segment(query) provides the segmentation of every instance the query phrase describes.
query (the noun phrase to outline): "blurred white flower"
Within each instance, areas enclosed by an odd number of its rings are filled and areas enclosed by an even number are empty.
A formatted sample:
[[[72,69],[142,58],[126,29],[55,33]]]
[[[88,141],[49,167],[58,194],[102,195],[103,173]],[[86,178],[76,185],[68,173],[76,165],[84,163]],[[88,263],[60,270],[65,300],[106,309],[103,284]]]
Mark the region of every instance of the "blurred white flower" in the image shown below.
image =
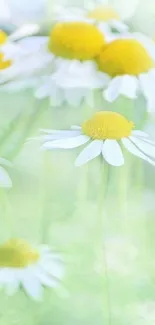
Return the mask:
[[[54,252],[47,246],[42,245],[38,247],[33,247],[25,241],[20,239],[11,239],[0,246],[0,287],[4,288],[6,295],[11,295],[15,294],[20,289],[20,285],[24,289],[28,296],[36,300],[40,300],[42,297],[43,291],[42,293],[43,286],[50,288],[55,288],[60,285],[60,282],[64,274],[64,266],[63,262],[61,258],[58,254]]]
[[[96,6],[95,2],[93,7],[90,10],[90,5],[89,3],[84,7],[61,7],[59,6],[55,7],[55,11],[53,15],[53,20],[62,22],[65,21],[83,21],[92,24],[96,25],[104,34],[107,41],[111,40],[113,33],[115,36],[115,33],[122,34],[127,33],[128,29],[127,25],[121,21],[121,18],[118,13],[112,6],[106,5],[101,4]]]
[[[5,0],[8,7],[9,15],[10,17],[9,22],[17,26],[20,25],[30,22],[41,22],[46,19],[47,13],[47,1],[49,0],[28,0],[24,1],[16,0]]]
[[[6,0],[0,0],[0,23],[4,23],[9,20],[10,16],[10,14],[9,10],[8,5],[6,2]]]

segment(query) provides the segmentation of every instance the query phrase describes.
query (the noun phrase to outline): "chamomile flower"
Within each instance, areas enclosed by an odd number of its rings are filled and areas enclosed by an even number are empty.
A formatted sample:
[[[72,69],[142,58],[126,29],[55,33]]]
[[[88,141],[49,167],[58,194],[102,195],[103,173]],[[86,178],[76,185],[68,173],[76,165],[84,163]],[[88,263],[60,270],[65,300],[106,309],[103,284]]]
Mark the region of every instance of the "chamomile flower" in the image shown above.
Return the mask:
[[[30,25],[25,25],[18,29],[10,35],[7,35],[4,30],[0,30],[0,81],[4,79],[3,78],[7,70],[7,72],[11,70],[15,63],[19,62],[19,61],[23,56],[28,54],[26,49],[23,48],[17,41],[24,37],[31,35],[37,32],[38,32],[39,28],[38,25],[32,24]]]
[[[64,267],[63,262],[60,256],[54,252],[52,252],[48,246],[42,245],[36,248],[31,246],[30,244],[23,240],[19,239],[11,239],[0,246],[0,287],[4,289],[5,293],[8,295],[12,295],[16,293],[20,288],[24,289],[27,295],[33,299],[38,300],[42,298],[42,292],[43,286],[54,288],[58,286],[64,273]]]
[[[135,99],[140,93],[144,96],[147,102],[148,111],[152,112],[155,108],[155,43],[151,40],[141,34],[132,34],[134,35],[129,35],[125,38],[115,39],[102,49],[97,59],[99,70],[107,74],[107,75],[110,78],[107,86],[103,93],[104,97],[107,101],[112,102],[116,100],[120,95],[122,95],[131,99]]]
[[[17,67],[12,73],[15,77],[16,80],[22,78],[21,70],[25,69],[27,74],[29,73],[35,78],[36,76],[35,95],[38,98],[50,97],[51,105],[57,106],[61,105],[65,101],[72,105],[78,106],[82,100],[89,100],[94,89],[101,89],[109,79],[107,79],[104,73],[100,72],[94,59],[98,56],[105,42],[104,36],[103,35],[96,26],[83,22],[65,22],[54,25],[49,38],[32,37],[27,40],[27,46],[33,49],[33,55],[29,57],[29,61],[21,62],[22,68]],[[32,63],[32,57],[34,58]]]
[[[55,15],[54,19],[58,21],[84,21],[91,24],[96,25],[104,34],[107,40],[111,39],[111,36],[116,33],[117,34],[123,34],[127,32],[128,30],[128,26],[124,23],[121,20],[121,18],[119,14],[112,6],[105,4],[99,4],[97,5],[95,4],[89,8],[89,4],[87,5],[83,8],[77,7],[70,7],[56,6],[54,11]]]
[[[7,160],[3,158],[0,158],[0,188],[11,188],[12,186],[12,182],[10,177],[7,171],[5,170],[3,166],[10,167],[12,167],[12,163]]]
[[[134,124],[123,116],[117,113],[109,111],[102,111],[96,113],[88,120],[81,125],[83,126],[73,126],[69,131],[62,130],[58,131],[54,130],[45,130],[46,135],[40,138],[43,142],[42,149],[46,150],[59,149],[71,149],[79,147],[85,144],[87,144],[86,148],[82,150],[82,151],[75,161],[75,166],[80,166],[85,164],[98,156],[102,156],[107,163],[114,166],[122,166],[124,163],[124,158],[122,150],[122,146],[134,155],[146,161],[155,166],[155,143],[149,139],[147,134],[139,130],[134,130]]]

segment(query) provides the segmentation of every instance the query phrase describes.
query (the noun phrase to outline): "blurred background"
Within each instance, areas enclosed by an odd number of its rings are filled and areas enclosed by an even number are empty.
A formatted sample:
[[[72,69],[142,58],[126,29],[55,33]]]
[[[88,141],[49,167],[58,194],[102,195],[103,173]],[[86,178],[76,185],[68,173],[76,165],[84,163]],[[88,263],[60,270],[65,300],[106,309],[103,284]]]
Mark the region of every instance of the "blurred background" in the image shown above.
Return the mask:
[[[89,0],[35,0],[31,1],[31,0],[24,1],[16,0],[0,0],[0,20],[1,24],[19,25],[28,22],[37,22],[41,24],[43,29],[50,23],[53,12],[53,7],[60,5],[74,6],[87,5],[91,6],[92,3],[101,4],[107,4],[111,5],[118,10],[122,18],[130,22],[130,23],[134,28],[147,34],[155,38],[155,1],[153,0],[145,1],[147,0],[132,0],[128,1],[124,0],[101,0],[97,1]]]

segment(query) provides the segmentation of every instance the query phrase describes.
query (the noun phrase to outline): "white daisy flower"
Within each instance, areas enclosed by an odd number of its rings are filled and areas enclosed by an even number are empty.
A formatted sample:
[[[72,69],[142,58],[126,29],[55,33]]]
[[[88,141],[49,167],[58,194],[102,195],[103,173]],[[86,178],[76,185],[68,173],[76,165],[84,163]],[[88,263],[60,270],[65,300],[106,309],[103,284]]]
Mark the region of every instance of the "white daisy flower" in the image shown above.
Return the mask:
[[[0,187],[5,188],[11,188],[12,186],[12,182],[10,177],[8,173],[4,168],[3,165],[7,167],[12,167],[12,163],[7,160],[3,158],[0,158]]]
[[[54,11],[54,15],[53,19],[57,21],[84,21],[88,23],[96,25],[104,34],[106,38],[106,40],[110,40],[113,34],[123,34],[127,32],[128,30],[128,26],[124,23],[121,20],[121,18],[115,9],[111,6],[110,5],[101,3],[102,4],[95,4],[90,8],[89,4],[88,2],[84,8],[77,7],[73,7],[55,6]]]
[[[48,246],[42,245],[36,248],[32,247],[26,241],[19,239],[12,239],[0,246],[0,287],[4,289],[5,293],[8,295],[13,295],[22,287],[25,291],[27,295],[36,300],[40,300],[42,296],[43,285],[50,288],[55,288],[59,285],[62,278],[64,274],[64,265],[62,260],[60,256],[54,252],[52,252]]]
[[[133,130],[134,124],[130,122],[123,116],[117,113],[109,111],[102,111],[94,114],[94,116],[82,124],[82,126],[72,126],[70,130],[44,130],[47,135],[40,137],[43,142],[42,149],[46,150],[59,149],[71,149],[79,147],[85,144],[89,144],[82,151],[75,161],[75,166],[81,166],[87,163],[91,160],[101,155],[108,164],[115,166],[122,166],[124,163],[124,158],[122,150],[122,146],[134,155],[146,161],[155,166],[155,142],[150,140],[145,132],[138,130]]]
[[[94,59],[99,53],[105,42],[103,34],[98,29],[96,26],[83,22],[66,22],[56,24],[52,30],[50,37],[33,37],[22,41],[23,47],[27,48],[29,47],[32,55],[29,55],[29,58],[24,61],[23,60],[10,71],[10,75],[5,75],[6,80],[10,78],[17,81],[22,79],[22,75],[32,76],[35,83],[36,92],[35,94],[37,98],[42,98],[49,97],[51,100],[51,105],[60,105],[65,101],[72,105],[78,106],[82,100],[90,101],[93,90],[102,88],[109,79],[104,73],[100,72]],[[20,83],[16,86],[20,87]]]
[[[0,30],[0,81],[3,80],[3,74],[5,75],[6,71],[10,71],[14,65],[15,64],[25,55],[27,55],[30,51],[29,52],[18,43],[18,41],[24,37],[37,33],[39,29],[38,25],[34,24],[28,24],[30,25],[25,25],[21,27],[14,32],[10,35],[9,36],[2,30]]]
[[[130,34],[123,38],[115,39],[102,49],[97,59],[99,70],[107,74],[106,77],[110,78],[107,86],[103,93],[104,97],[107,101],[112,102],[116,100],[120,95],[122,95],[131,99],[135,99],[141,93],[145,98],[147,102],[148,111],[150,112],[154,111],[155,107],[155,43],[151,40],[145,36],[141,34]]]

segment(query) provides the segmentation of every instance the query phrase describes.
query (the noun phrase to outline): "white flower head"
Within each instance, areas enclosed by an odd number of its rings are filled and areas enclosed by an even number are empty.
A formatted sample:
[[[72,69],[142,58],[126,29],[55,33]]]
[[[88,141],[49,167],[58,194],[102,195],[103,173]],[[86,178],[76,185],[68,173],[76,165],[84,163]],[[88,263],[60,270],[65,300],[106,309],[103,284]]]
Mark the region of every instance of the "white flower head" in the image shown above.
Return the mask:
[[[153,112],[155,109],[155,43],[151,40],[145,36],[141,34],[129,34],[124,37],[120,37],[114,40],[107,45],[100,53],[97,59],[99,70],[105,73],[106,77],[110,77],[109,82],[105,89],[103,93],[104,97],[107,101],[112,102],[116,100],[120,95],[127,97],[134,100],[136,98],[141,94],[144,96],[147,102],[147,107],[149,112]]]
[[[94,4],[90,6],[88,2],[83,8],[79,7],[72,7],[56,6],[54,11],[54,15],[53,19],[60,22],[65,21],[81,21],[89,23],[97,26],[104,34],[107,41],[111,39],[112,35],[119,34],[123,34],[127,32],[128,31],[128,27],[121,19],[118,12],[111,6],[102,2],[103,3]]]
[[[55,288],[59,285],[62,278],[64,274],[64,265],[62,260],[60,256],[56,253],[51,250],[48,246],[42,245],[38,247],[33,247],[23,240],[19,239],[10,239],[9,241],[0,246],[0,287],[4,289],[4,290],[7,295],[13,295],[21,288],[25,290],[26,294],[35,300],[39,300],[42,298],[42,294],[43,286],[50,288]]]
[[[94,114],[94,116],[82,124],[82,126],[75,126],[71,127],[71,130],[45,130],[46,135],[41,136],[42,142],[43,140],[42,149],[46,150],[61,149],[71,149],[79,147],[85,144],[87,144],[75,161],[75,166],[81,166],[98,156],[102,156],[107,163],[114,166],[122,166],[124,163],[124,156],[122,150],[122,146],[126,148],[130,153],[146,161],[155,166],[155,142],[150,140],[145,132],[138,130],[134,130],[134,126],[133,122],[129,121],[123,116],[117,113],[109,111],[102,111]]]
[[[0,82],[3,82],[3,78],[7,80],[7,76],[11,75],[12,72],[14,68],[17,64],[19,65],[25,55],[26,57],[29,52],[30,54],[30,50],[27,49],[20,45],[19,39],[20,40],[25,37],[32,35],[38,32],[39,30],[39,26],[35,24],[27,24],[29,25],[24,25],[22,26],[14,32],[12,34],[8,35],[2,30],[0,30]]]

